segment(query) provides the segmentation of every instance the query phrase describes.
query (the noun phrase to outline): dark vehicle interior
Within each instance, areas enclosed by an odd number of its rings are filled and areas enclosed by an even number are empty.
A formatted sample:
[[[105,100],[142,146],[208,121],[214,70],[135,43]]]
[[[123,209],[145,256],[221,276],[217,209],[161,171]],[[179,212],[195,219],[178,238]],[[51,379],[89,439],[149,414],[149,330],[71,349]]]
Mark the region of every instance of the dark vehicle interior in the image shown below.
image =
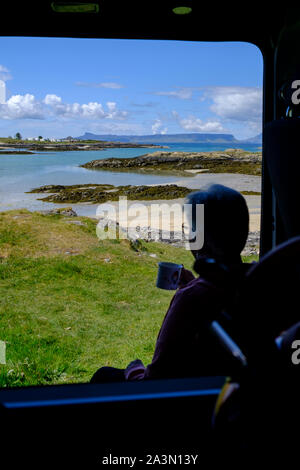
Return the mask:
[[[290,364],[291,350],[286,361],[279,357],[274,341],[279,332],[299,322],[299,276],[300,232],[298,174],[299,170],[300,106],[294,98],[295,81],[300,79],[300,10],[284,4],[263,9],[260,4],[221,4],[168,0],[116,2],[112,0],[97,0],[89,2],[5,2],[2,6],[1,36],[72,37],[140,39],[165,39],[177,41],[243,41],[255,44],[262,52],[264,63],[263,96],[263,157],[260,262],[250,273],[243,294],[249,300],[238,303],[244,311],[240,327],[242,341],[238,345],[246,356],[247,364],[236,376],[241,389],[237,397],[233,396],[230,410],[223,409],[217,429],[211,426],[215,405],[226,377],[203,377],[122,383],[63,385],[0,390],[1,442],[1,459],[7,459],[14,469],[18,465],[42,468],[46,463],[55,468],[74,468],[80,464],[86,468],[99,468],[103,463],[103,456],[137,456],[136,465],[142,467],[157,455],[198,455],[198,466],[209,459],[210,465],[227,462],[243,465],[252,459],[256,460],[264,456],[270,463],[273,458],[297,459],[297,427],[300,409],[298,396],[297,365]],[[189,14],[174,14],[173,9],[182,6],[192,8]]]

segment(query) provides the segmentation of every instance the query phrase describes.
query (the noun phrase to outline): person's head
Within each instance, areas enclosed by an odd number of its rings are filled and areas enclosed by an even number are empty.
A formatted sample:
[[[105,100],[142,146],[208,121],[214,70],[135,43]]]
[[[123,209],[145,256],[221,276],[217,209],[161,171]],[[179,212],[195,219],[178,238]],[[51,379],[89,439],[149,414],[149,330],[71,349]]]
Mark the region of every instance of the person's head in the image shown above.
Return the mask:
[[[244,247],[248,236],[249,224],[249,214],[245,198],[237,191],[225,186],[218,184],[213,184],[208,187],[199,191],[189,194],[186,202],[192,205],[192,229],[194,233],[197,228],[196,219],[196,204],[204,204],[204,242],[203,247],[199,250],[195,251],[191,248],[195,258],[202,256],[208,256],[226,262],[234,262],[240,260],[240,254]]]

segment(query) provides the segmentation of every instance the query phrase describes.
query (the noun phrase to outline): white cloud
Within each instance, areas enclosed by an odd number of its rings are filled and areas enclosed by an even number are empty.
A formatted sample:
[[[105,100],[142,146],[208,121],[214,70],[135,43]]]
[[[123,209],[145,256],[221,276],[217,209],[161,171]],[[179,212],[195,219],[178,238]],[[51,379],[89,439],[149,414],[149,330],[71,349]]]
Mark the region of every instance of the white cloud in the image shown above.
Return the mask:
[[[155,134],[166,134],[168,129],[165,127],[166,128],[162,128],[162,121],[160,119],[156,119],[153,125],[152,126],[152,133]]]
[[[61,103],[62,99],[56,95],[54,94],[47,94],[44,99],[43,102],[47,105],[54,105],[54,106]]]
[[[154,93],[155,95],[162,96],[167,96],[181,99],[186,100],[191,98],[193,93],[193,89],[192,88],[184,87],[180,87],[178,90],[174,91],[159,91]]]
[[[100,87],[112,89],[118,89],[123,88],[123,85],[113,82],[101,82],[103,83],[99,83],[98,86]]]
[[[260,88],[250,87],[212,87],[205,90],[204,96],[211,99],[213,102],[209,109],[215,113],[215,114],[226,120],[239,121],[254,123],[260,122],[262,118],[262,91]]]
[[[239,132],[243,132],[243,128],[247,129],[247,133],[253,134],[261,132],[262,118],[262,89],[253,87],[208,87],[203,90],[203,95],[199,98],[202,103],[208,100],[208,109],[215,114],[215,118],[210,118],[204,121],[193,115],[186,118],[180,117],[176,110],[172,112],[173,117],[182,128],[190,132],[227,132],[231,128],[230,132],[238,126]]]
[[[101,103],[95,102],[91,102],[86,104],[72,103],[64,103],[61,97],[54,94],[47,94],[43,100],[39,101],[31,94],[15,95],[5,102],[7,103],[0,104],[0,118],[5,119],[44,119],[52,117],[75,119],[109,119],[124,120],[127,116],[129,112],[118,110],[116,102],[106,102],[106,110]]]
[[[122,111],[118,110],[115,102],[106,102],[107,111],[104,109],[102,104],[97,102],[90,102],[86,104],[72,103],[63,103],[61,98],[55,95],[46,95],[44,102],[51,106],[53,114],[65,118],[69,118],[74,119],[78,118],[97,119],[125,119],[127,116],[127,111]]]
[[[91,102],[87,104],[80,105],[77,103],[72,104],[74,105],[68,106],[68,104],[66,108],[67,110],[67,114],[70,112],[75,117],[79,116],[91,119],[95,118],[98,119],[104,118],[108,116],[105,112],[101,103],[95,102]]]
[[[8,69],[4,66],[0,64],[0,78],[1,80],[6,81],[12,79],[12,77]]]
[[[4,104],[0,104],[0,118],[7,119],[44,119],[44,114],[42,104],[36,101],[34,96],[30,94],[26,94],[24,95],[15,95],[9,98]]]
[[[177,121],[181,128],[191,132],[204,132],[211,133],[216,132],[216,133],[225,131],[222,123],[217,120],[208,120],[205,122],[199,118],[192,115],[187,118],[181,118],[177,111],[173,110],[172,113],[173,118]]]
[[[123,85],[120,84],[115,82],[102,82],[98,83],[92,82],[76,82],[77,87],[78,86],[96,88],[102,88],[115,89],[119,89],[123,88]]]
[[[205,122],[200,119],[195,117],[196,116],[190,116],[189,118],[181,119],[179,121],[180,126],[184,129],[193,132],[206,132],[210,133],[217,132],[224,132],[224,129],[222,125],[219,121],[214,121],[210,120]]]

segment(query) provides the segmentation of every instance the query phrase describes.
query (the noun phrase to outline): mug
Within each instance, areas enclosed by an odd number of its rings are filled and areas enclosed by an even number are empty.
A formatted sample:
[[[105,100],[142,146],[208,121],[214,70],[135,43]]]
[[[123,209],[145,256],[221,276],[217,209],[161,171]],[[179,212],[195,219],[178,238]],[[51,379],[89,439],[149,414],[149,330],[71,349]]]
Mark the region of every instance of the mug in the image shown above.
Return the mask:
[[[158,275],[157,273],[156,287],[167,290],[176,290],[178,287],[181,271],[184,265],[168,262],[159,262]]]

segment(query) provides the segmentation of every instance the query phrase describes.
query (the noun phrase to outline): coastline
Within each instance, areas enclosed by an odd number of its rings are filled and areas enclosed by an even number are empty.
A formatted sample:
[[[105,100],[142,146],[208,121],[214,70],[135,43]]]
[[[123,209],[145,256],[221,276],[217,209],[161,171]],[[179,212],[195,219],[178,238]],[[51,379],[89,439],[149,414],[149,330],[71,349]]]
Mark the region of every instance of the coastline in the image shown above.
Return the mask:
[[[31,154],[37,152],[62,151],[79,151],[104,150],[116,148],[167,148],[169,147],[157,144],[150,144],[128,143],[104,141],[96,141],[88,142],[84,141],[68,142],[38,142],[28,142],[24,141],[9,143],[11,142],[4,142],[0,140],[0,154]]]
[[[110,214],[109,218],[102,218],[104,226],[108,226],[112,230],[120,229],[128,233],[128,238],[132,240],[139,238],[151,241],[166,243],[178,247],[185,247],[185,241],[182,234],[182,217],[175,213],[175,217],[169,216],[170,212],[169,208],[175,205],[183,206],[185,198],[177,198],[179,199],[167,200],[164,199],[152,201],[146,200],[133,200],[127,201],[127,207],[123,207],[123,211],[119,212],[119,201],[110,201],[110,205],[115,208],[115,214]],[[242,256],[259,255],[260,227],[260,196],[244,196],[246,200],[249,212],[249,232],[247,241]],[[97,215],[96,210],[98,208],[98,216],[100,215],[101,204],[97,206],[93,205],[93,213],[87,214],[85,210],[90,204],[73,204],[69,207],[60,207],[47,210],[35,211],[45,215],[58,214],[73,218],[70,222],[75,224],[80,222],[76,222],[76,216],[83,216],[96,220],[101,220]],[[137,225],[135,218],[136,210],[141,204],[149,210],[140,216],[139,215]],[[152,203],[160,205],[160,214],[151,214],[150,207]],[[162,221],[170,221],[170,230],[165,230]],[[128,208],[130,213],[131,207],[131,216],[128,216]],[[121,223],[126,219],[128,224]]]
[[[70,181],[69,176],[71,174],[74,183],[79,180],[82,184],[73,184],[73,186],[88,186],[87,182],[92,186],[100,186],[99,182],[103,181],[102,185],[110,186],[117,189],[119,180],[125,189],[123,181],[129,181],[134,183],[128,186],[139,188],[143,187],[154,188],[158,186],[175,185],[183,189],[196,190],[213,183],[219,183],[237,190],[243,192],[260,194],[261,188],[261,175],[226,172],[212,173],[206,168],[195,168],[195,161],[192,157],[191,165],[183,171],[180,175],[175,172],[170,174],[170,177],[164,179],[169,181],[165,183],[160,177],[161,171],[154,172],[151,176],[147,176],[148,182],[145,176],[136,175],[136,170],[132,167],[128,173],[131,173],[131,177],[121,180],[120,173],[92,171],[89,169],[80,169],[80,164],[76,163],[75,157],[71,157],[73,162],[72,166],[61,166],[60,160],[54,160],[55,164],[60,166],[45,166],[52,165],[53,157],[47,157],[46,163],[40,162],[41,169],[45,168],[46,172],[43,175],[43,181],[51,183],[51,179],[63,184],[66,188],[72,185],[65,185],[65,182]],[[28,190],[23,189],[24,193],[21,193],[22,189],[19,186],[11,185],[8,192],[4,189],[3,193],[2,206],[4,211],[21,208],[23,207],[34,212],[48,213],[55,210],[60,209],[65,205],[72,206],[72,209],[80,216],[84,216],[96,219],[96,213],[97,205],[101,203],[101,199],[87,202],[80,202],[80,198],[75,200],[58,200],[51,202],[43,202],[38,194],[28,194]],[[145,199],[142,197],[134,198],[134,190],[128,197],[133,199],[128,200],[128,206],[136,203],[145,205],[146,207],[150,204],[181,204],[185,201],[183,197],[178,197],[179,193],[170,194],[165,198],[166,194],[162,192],[155,195],[154,198],[149,197],[151,190]],[[260,196],[245,195],[250,215],[250,232],[252,239],[257,245],[259,239],[260,219]],[[182,230],[182,220],[174,220],[172,229],[178,232]],[[228,149],[227,152],[236,154],[243,153],[242,158],[246,156],[254,155],[249,152],[236,149],[232,150]],[[151,221],[152,228],[159,236],[159,222],[155,219]],[[149,220],[141,220],[141,230],[149,231]],[[230,162],[235,159],[240,160],[240,156],[230,156],[225,154],[225,160]],[[253,157],[256,167],[259,163],[257,153]],[[12,169],[21,162],[21,157],[12,164]],[[122,158],[122,161],[134,160],[136,157]],[[206,152],[205,162],[207,159],[207,154],[211,155],[217,153],[215,152]],[[111,204],[116,206],[119,201],[109,201]],[[224,159],[224,152],[217,152],[222,155],[220,160]],[[182,157],[182,152],[177,162],[181,163]],[[20,172],[19,180],[23,182],[23,177]],[[142,156],[147,162],[149,161],[149,157]],[[56,174],[50,171],[53,167]],[[190,152],[184,152],[186,157]],[[113,181],[116,186],[109,184]],[[158,152],[161,156],[165,152]],[[158,156],[154,155],[154,161]],[[201,152],[202,157],[205,152]],[[142,179],[146,180],[144,184]],[[74,171],[77,167],[76,174]],[[152,154],[147,154],[151,157]],[[173,152],[166,152],[169,154]]]

